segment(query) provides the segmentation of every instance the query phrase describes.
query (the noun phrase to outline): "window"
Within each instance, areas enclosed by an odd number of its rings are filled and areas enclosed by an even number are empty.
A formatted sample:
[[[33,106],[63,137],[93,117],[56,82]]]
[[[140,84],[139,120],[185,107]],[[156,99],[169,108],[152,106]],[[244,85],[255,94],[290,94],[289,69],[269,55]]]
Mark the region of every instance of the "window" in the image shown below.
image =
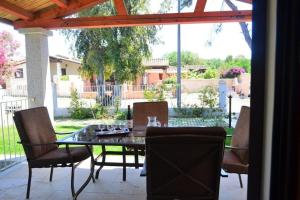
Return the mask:
[[[23,72],[23,68],[19,68],[15,71],[14,76],[15,74],[15,78],[23,78],[24,76]]]
[[[61,74],[62,76],[66,75],[66,68],[61,68]]]

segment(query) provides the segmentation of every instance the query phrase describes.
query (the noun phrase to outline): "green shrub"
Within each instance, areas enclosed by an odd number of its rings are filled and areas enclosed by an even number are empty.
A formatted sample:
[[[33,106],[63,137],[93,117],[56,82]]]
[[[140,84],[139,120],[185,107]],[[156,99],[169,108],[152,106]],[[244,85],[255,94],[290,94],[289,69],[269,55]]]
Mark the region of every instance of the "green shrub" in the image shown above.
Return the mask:
[[[144,98],[148,100],[149,102],[160,101],[164,101],[165,99],[165,89],[166,91],[165,87],[167,87],[163,84],[161,85],[160,85],[155,88],[148,89],[144,91]]]
[[[203,107],[207,107],[212,108],[216,107],[217,103],[218,92],[217,91],[214,87],[210,86],[207,86],[200,90],[200,93],[199,98],[203,106]]]
[[[76,89],[71,91],[71,99],[70,108],[68,108],[68,110],[70,114],[72,119],[82,119],[91,118],[92,116],[91,110],[89,108],[85,108],[83,104],[80,100]]]
[[[204,79],[209,79],[218,78],[218,71],[215,69],[210,68],[206,70],[204,74]]]
[[[174,86],[177,82],[175,75],[174,77],[170,77],[166,79],[163,80],[163,84],[174,84]]]
[[[114,105],[115,113],[118,113],[120,109],[121,103],[120,97],[115,97],[114,100]]]
[[[96,119],[100,119],[107,118],[109,117],[108,113],[108,109],[104,106],[98,103],[96,103],[92,108],[93,117]]]
[[[199,117],[197,118],[203,117],[203,108],[202,108],[195,104],[189,105],[191,104],[186,104],[188,105],[184,105],[180,108],[177,107],[173,108],[179,118],[180,117],[184,118]]]
[[[69,76],[67,75],[62,75],[61,77],[60,75],[60,80],[63,81],[69,81]]]
[[[119,120],[126,120],[127,115],[127,111],[119,111],[115,113],[114,119]]]
[[[150,102],[151,102],[155,101],[156,97],[156,91],[152,89],[147,89],[149,90],[145,90],[144,93],[144,98],[148,100]]]

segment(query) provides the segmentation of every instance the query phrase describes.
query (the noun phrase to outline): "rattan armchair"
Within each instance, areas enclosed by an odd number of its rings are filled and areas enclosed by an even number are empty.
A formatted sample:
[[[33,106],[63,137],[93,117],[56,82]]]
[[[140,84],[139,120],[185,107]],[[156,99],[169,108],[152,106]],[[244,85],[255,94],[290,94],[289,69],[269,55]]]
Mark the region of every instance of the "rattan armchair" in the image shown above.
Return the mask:
[[[92,151],[88,145],[81,147],[70,147],[67,144],[64,148],[60,148],[56,143],[56,134],[51,123],[48,112],[46,107],[39,107],[18,111],[14,113],[14,119],[17,130],[27,158],[29,171],[27,189],[26,198],[29,198],[30,194],[32,171],[33,168],[50,168],[50,181],[52,181],[53,172],[53,168],[58,167],[71,167],[71,190],[73,199],[76,199],[79,194],[93,177],[94,165]],[[74,170],[79,163],[91,156],[91,169],[87,179],[79,189],[75,192],[74,181]]]

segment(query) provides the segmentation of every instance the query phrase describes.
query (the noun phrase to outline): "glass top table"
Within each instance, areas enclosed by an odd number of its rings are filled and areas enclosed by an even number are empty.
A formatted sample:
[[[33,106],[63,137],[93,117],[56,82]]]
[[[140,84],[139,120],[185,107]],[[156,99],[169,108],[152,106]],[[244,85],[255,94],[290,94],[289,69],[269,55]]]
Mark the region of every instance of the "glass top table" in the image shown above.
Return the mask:
[[[58,144],[69,144],[80,145],[78,144],[85,145],[101,145],[122,146],[144,146],[145,144],[145,130],[140,129],[129,132],[129,131],[125,129],[117,130],[109,130],[109,131],[99,129],[99,125],[90,125],[86,127],[85,127],[80,130],[69,135],[68,136],[58,140],[57,141]]]

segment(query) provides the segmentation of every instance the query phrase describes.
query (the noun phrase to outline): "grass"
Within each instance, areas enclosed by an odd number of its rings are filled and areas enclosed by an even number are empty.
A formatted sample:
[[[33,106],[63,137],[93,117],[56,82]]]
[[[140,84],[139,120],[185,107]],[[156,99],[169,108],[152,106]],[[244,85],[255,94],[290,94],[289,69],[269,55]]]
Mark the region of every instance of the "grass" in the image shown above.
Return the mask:
[[[225,128],[227,135],[228,136],[232,136],[233,134],[234,128]],[[231,145],[231,141],[232,137],[226,137],[225,144],[226,145],[230,146]]]
[[[23,155],[24,153],[22,146],[16,142],[20,141],[18,134],[14,126],[11,126],[7,127],[0,127],[0,155],[5,153],[8,156]],[[70,125],[62,124],[58,124],[54,127],[56,132],[60,133],[73,132],[78,130],[84,127],[86,125],[78,123],[76,124],[68,124]],[[107,146],[106,149],[112,151],[121,151],[121,147],[117,146]],[[94,152],[97,156],[101,151],[101,147],[99,146],[95,146],[94,151]],[[234,129],[232,128],[225,128],[227,135],[232,135]],[[231,144],[231,137],[227,137],[225,142],[226,146]],[[63,135],[58,135],[59,139],[66,136]],[[4,135],[2,134],[1,133],[4,133]],[[8,153],[11,152],[11,154]]]

